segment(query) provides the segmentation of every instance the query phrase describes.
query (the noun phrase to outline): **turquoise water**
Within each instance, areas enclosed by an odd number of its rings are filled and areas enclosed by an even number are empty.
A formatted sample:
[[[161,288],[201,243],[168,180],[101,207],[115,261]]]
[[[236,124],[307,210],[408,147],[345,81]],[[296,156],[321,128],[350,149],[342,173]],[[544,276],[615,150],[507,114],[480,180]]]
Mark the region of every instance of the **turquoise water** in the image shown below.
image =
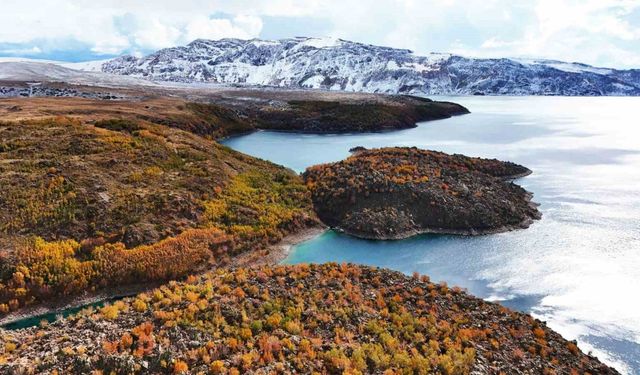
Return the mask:
[[[577,339],[582,350],[589,351],[624,373],[640,375],[640,301],[637,290],[640,285],[640,129],[640,98],[484,97],[448,98],[467,106],[473,114],[421,124],[417,128],[393,132],[368,134],[318,135],[260,132],[227,140],[226,145],[243,152],[287,166],[299,172],[314,164],[339,160],[347,156],[350,147],[414,146],[454,153],[511,160],[529,167],[535,173],[517,182],[534,194],[534,201],[539,203],[544,217],[527,230],[480,237],[426,235],[400,241],[364,241],[330,231],[296,247],[284,262],[351,262],[386,267],[409,274],[415,271],[428,275],[434,280],[466,288],[475,295],[532,314],[569,339]]]
[[[99,308],[108,303],[111,303],[124,297],[117,297],[115,298],[107,299],[67,309],[60,311],[56,311],[30,317],[2,325],[1,328],[12,330],[32,327],[38,325],[44,321],[50,323],[63,318],[76,314],[81,311],[90,307]]]

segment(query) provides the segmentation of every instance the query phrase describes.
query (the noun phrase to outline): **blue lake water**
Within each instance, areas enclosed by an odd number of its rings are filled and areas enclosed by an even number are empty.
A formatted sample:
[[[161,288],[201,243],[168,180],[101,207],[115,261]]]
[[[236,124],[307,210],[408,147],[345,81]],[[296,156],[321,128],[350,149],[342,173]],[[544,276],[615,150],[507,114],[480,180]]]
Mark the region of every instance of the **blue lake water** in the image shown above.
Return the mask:
[[[417,128],[393,132],[337,135],[307,135],[271,132],[259,132],[226,140],[225,144],[239,151],[281,164],[300,172],[310,165],[346,158],[351,147],[414,146],[447,152],[514,161],[533,169],[533,174],[516,182],[534,194],[534,201],[539,203],[544,217],[526,230],[479,237],[427,235],[399,241],[364,241],[330,231],[293,249],[285,263],[316,262],[349,262],[386,267],[409,274],[415,271],[428,275],[434,280],[466,288],[472,294],[532,314],[569,339],[577,339],[580,347],[626,374],[640,374],[640,98],[490,97],[457,97],[445,99],[461,103],[471,110],[471,114],[444,120],[419,124]]]
[[[1,327],[5,329],[12,330],[32,327],[40,325],[45,321],[49,323],[54,322],[54,321],[74,315],[85,309],[92,308],[96,309],[104,306],[105,304],[114,302],[121,299],[121,297],[114,297],[70,308],[65,309],[61,311],[55,311],[33,316],[2,325]]]

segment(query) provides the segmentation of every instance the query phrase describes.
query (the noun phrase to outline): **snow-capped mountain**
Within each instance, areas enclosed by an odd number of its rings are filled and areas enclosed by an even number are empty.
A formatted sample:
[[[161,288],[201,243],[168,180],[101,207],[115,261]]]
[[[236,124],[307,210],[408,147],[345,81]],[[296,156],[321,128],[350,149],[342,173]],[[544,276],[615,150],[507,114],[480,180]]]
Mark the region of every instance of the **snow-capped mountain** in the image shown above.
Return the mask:
[[[104,72],[133,76],[158,81],[218,83],[373,92],[439,95],[462,94],[508,95],[640,95],[640,70],[622,70],[598,68],[583,64],[546,60],[500,59],[477,59],[448,54],[434,53],[422,56],[414,54],[410,50],[376,46],[336,39],[297,38],[272,41],[227,39],[217,40],[196,40],[186,46],[164,49],[145,57],[122,56],[101,65]]]

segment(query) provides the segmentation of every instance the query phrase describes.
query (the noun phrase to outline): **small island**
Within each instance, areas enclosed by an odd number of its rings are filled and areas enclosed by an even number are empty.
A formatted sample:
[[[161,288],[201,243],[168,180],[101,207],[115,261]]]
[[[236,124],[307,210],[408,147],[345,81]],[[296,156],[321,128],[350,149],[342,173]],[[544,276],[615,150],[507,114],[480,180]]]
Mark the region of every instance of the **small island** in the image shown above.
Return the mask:
[[[343,161],[311,167],[306,170],[303,177],[312,194],[315,209],[320,219],[328,225],[357,237],[382,240],[406,238],[421,233],[442,233],[468,235],[489,234],[527,227],[542,215],[531,201],[532,194],[509,180],[529,175],[531,170],[514,163],[455,155],[413,148],[387,148],[368,150],[361,147],[352,148],[353,155]]]

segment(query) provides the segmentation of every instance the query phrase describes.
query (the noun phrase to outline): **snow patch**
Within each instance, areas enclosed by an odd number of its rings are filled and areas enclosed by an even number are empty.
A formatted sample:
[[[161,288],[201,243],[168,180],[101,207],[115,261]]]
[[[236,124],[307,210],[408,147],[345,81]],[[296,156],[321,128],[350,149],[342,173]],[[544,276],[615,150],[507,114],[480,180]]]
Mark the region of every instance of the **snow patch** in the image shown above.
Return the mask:
[[[329,37],[325,37],[321,38],[308,38],[303,42],[299,44],[302,46],[309,46],[320,49],[320,48],[335,47],[341,44],[340,39]]]

